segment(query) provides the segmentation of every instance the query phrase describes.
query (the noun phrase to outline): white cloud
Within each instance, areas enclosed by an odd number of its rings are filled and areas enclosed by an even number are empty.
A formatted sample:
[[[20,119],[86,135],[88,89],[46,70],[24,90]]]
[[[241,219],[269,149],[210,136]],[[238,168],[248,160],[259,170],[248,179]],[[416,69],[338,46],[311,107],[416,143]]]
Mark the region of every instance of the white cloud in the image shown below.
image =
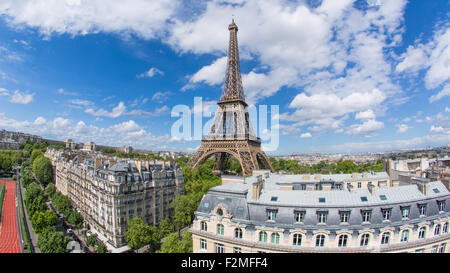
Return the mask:
[[[35,94],[34,93],[30,94],[26,93],[23,93],[17,90],[13,92],[13,93],[10,97],[9,102],[13,103],[22,104],[28,104],[32,102]]]
[[[161,31],[166,25],[167,21],[173,14],[180,3],[178,1],[156,0],[149,1],[143,0],[132,0],[128,1],[112,0],[106,2],[101,0],[79,1],[71,1],[49,0],[44,3],[37,1],[27,1],[3,0],[0,4],[0,14],[6,15],[10,25],[16,26],[18,28],[25,26],[38,29],[41,34],[47,37],[54,33],[58,34],[83,35],[92,33],[105,32],[116,33],[122,35],[134,34],[146,39],[150,39],[161,35]]]
[[[59,94],[66,95],[70,95],[74,96],[79,94],[75,92],[70,92],[63,89],[64,88],[59,88],[58,90],[57,88],[57,93]]]
[[[214,85],[222,83],[224,78],[226,69],[227,61],[227,56],[216,59],[212,64],[202,67],[201,69],[191,76],[190,75],[189,83],[182,88],[182,90],[189,89],[195,87],[196,83],[204,82],[210,85]]]
[[[0,127],[9,130],[17,131],[39,135],[49,139],[64,140],[70,138],[78,142],[82,142],[93,141],[100,145],[108,145],[118,147],[125,145],[130,145],[136,148],[145,148],[160,149],[163,143],[171,143],[172,141],[169,135],[155,136],[145,130],[138,124],[132,120],[112,125],[109,127],[101,127],[89,125],[82,121],[75,122],[72,120],[59,117],[48,121],[42,117],[37,117],[33,122],[25,121],[20,121],[7,117],[5,113],[0,113]]]
[[[308,133],[304,133],[300,135],[300,138],[312,138],[312,137],[311,133],[307,132]]]
[[[164,75],[164,72],[163,72],[157,68],[155,67],[150,68],[148,71],[147,71],[143,73],[138,75],[137,77],[140,78],[146,77],[150,78],[158,74],[160,75]]]
[[[367,137],[372,136],[375,132],[384,128],[384,123],[376,120],[375,119],[365,120],[362,124],[355,124],[350,126],[348,132],[347,130],[347,134],[361,134],[367,136]]]
[[[96,111],[92,108],[89,108],[85,110],[85,112],[94,116],[102,116],[107,117],[116,118],[124,114],[126,110],[126,107],[123,102],[119,102],[119,104],[115,107],[113,108],[111,112],[106,111],[108,110],[100,109]]]
[[[355,116],[355,119],[358,120],[375,119],[375,115],[373,111],[370,108],[369,110],[357,113]]]
[[[446,107],[445,108],[445,112],[450,112],[450,108]]]
[[[446,96],[450,96],[450,83],[447,83],[438,94],[434,95],[429,98],[429,102],[432,103],[436,101],[441,99]],[[450,48],[450,45],[449,46]],[[450,70],[450,67],[449,68]]]
[[[405,133],[410,129],[413,127],[406,125],[408,124],[398,124],[396,125],[398,128],[397,132],[400,133]]]
[[[432,125],[430,129],[430,132],[441,133],[439,132],[444,132],[445,130],[442,126],[438,126]]]
[[[151,100],[156,102],[161,103],[165,102],[172,93],[168,91],[166,92],[157,92],[152,96]]]

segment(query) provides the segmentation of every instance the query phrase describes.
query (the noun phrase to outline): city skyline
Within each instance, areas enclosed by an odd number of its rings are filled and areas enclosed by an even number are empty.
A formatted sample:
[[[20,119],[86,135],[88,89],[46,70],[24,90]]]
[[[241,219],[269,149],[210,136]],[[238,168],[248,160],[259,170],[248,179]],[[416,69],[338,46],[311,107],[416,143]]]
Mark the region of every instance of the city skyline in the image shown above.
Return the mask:
[[[46,138],[62,140],[70,138],[77,142],[93,141],[103,145],[120,146],[129,145],[139,149],[195,152],[201,141],[176,140],[170,136],[170,128],[177,119],[170,116],[170,111],[175,105],[184,104],[193,107],[195,97],[202,97],[205,105],[214,105],[221,94],[226,65],[227,27],[233,16],[239,27],[238,37],[240,46],[244,93],[249,104],[280,105],[280,145],[278,150],[269,154],[280,155],[294,152],[311,153],[379,152],[399,149],[446,145],[450,144],[449,89],[450,34],[446,1],[339,1],[300,1],[296,3],[277,1],[261,3],[254,1],[212,1],[204,4],[188,1],[182,3],[135,1],[131,9],[120,9],[120,3],[112,2],[107,3],[72,1],[56,2],[53,10],[41,9],[31,2],[4,1],[0,6],[0,83],[0,128],[39,135]]]

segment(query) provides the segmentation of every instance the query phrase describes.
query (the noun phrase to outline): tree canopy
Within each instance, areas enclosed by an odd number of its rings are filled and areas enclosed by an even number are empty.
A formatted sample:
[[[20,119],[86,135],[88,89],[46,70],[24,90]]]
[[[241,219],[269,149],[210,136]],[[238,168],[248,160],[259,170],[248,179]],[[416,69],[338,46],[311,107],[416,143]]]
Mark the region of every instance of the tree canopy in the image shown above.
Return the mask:
[[[147,245],[155,245],[159,244],[160,238],[160,234],[158,229],[154,226],[150,226],[144,223],[144,221],[140,218],[136,217],[128,221],[128,229],[125,233],[125,237],[128,245],[130,248],[137,249]]]

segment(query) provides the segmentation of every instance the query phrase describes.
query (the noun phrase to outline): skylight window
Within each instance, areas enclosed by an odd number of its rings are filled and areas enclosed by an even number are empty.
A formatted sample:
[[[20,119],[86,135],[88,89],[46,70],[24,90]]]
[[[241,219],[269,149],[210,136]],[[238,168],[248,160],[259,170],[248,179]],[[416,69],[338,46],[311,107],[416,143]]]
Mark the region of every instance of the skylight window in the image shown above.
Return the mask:
[[[204,202],[204,207],[207,208],[209,207],[209,203],[208,202]]]
[[[323,198],[319,198],[319,203],[325,203],[326,201],[326,199],[322,197]]]
[[[439,189],[435,188],[432,190],[436,193],[440,193]]]
[[[386,201],[387,199],[388,198],[384,195],[381,195],[379,196],[381,200]]]
[[[278,199],[278,197],[276,196],[272,196],[271,199],[271,201],[276,202]]]
[[[366,196],[362,196],[364,197],[361,197],[361,201],[363,202],[367,202],[368,200]]]

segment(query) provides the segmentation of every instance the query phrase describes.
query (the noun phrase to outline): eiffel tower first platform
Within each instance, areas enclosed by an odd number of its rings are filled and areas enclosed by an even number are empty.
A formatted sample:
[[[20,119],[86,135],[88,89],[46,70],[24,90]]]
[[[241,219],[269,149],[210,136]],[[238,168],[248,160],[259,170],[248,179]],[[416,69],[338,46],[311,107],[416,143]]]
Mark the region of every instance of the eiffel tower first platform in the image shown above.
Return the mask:
[[[238,26],[232,21],[228,28],[230,33],[227,66],[222,95],[218,103],[219,106],[215,116],[214,122],[208,135],[203,136],[201,145],[191,159],[189,163],[192,167],[196,167],[212,156],[216,157],[214,171],[222,173],[230,156],[237,158],[242,168],[242,175],[251,175],[253,169],[268,169],[274,171],[270,162],[261,148],[261,143],[260,138],[256,137],[250,121],[246,102],[245,101],[240,70],[240,64],[237,37]]]

